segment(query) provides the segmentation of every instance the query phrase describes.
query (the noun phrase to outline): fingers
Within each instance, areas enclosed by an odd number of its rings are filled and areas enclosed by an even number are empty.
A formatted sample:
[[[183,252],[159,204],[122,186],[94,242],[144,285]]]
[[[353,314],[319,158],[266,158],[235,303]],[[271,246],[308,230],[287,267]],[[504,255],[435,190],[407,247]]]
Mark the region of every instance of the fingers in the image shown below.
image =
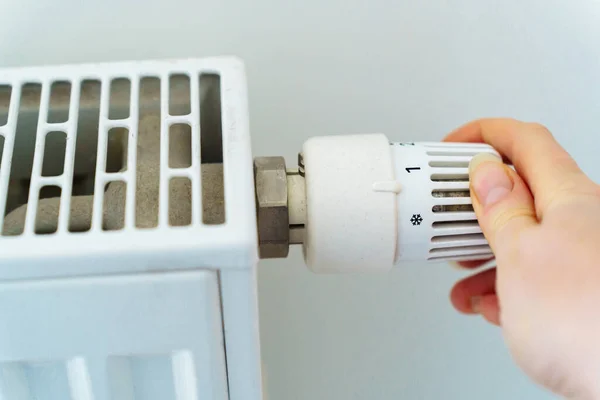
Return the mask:
[[[496,274],[496,269],[494,268],[482,272],[467,278],[457,283],[451,291],[451,302],[458,311],[468,314],[479,314],[484,317],[487,321],[495,325],[500,325],[500,309],[497,295],[495,294]]]
[[[492,268],[480,272],[464,279],[455,284],[451,291],[450,296],[451,301],[454,307],[460,312],[468,314],[472,314],[477,313],[477,310],[473,308],[474,299],[479,298],[486,295],[495,294],[496,280],[496,268]]]
[[[500,326],[500,308],[498,298],[496,294],[491,294],[489,295],[485,295],[479,298],[475,298],[473,302],[473,306],[475,311],[479,314],[483,316],[487,321],[495,325]]]
[[[457,129],[446,137],[445,141],[462,142],[484,142],[489,144],[511,161],[520,175],[524,178],[535,198],[536,209],[540,218],[544,212],[555,199],[557,195],[565,193],[565,185],[575,185],[581,182],[589,183],[590,181],[580,169],[572,158],[559,144],[548,130],[539,124],[527,123],[510,119],[482,119],[467,124]]]
[[[494,155],[485,153],[475,156],[472,160],[469,167],[471,194],[473,201],[473,207],[482,230],[497,259],[505,258],[515,252],[519,247],[517,242],[524,231],[538,225],[532,196],[527,186],[515,171],[503,164],[500,158]]]
[[[459,261],[451,263],[454,264],[457,268],[464,269],[476,269],[493,260],[493,258],[487,258],[489,259],[477,260]]]

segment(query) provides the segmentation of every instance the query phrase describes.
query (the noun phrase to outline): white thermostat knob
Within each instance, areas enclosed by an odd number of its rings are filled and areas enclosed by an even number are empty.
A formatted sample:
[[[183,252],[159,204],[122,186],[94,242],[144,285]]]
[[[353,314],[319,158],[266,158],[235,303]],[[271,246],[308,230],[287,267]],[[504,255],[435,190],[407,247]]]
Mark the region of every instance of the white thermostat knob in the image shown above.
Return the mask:
[[[363,134],[311,138],[304,144],[302,156],[306,187],[306,212],[304,252],[307,267],[316,272],[341,272],[387,270],[402,262],[486,259],[494,256],[479,226],[471,203],[468,168],[470,160],[477,154],[483,152],[499,154],[487,144],[431,142],[390,142],[384,134]]]

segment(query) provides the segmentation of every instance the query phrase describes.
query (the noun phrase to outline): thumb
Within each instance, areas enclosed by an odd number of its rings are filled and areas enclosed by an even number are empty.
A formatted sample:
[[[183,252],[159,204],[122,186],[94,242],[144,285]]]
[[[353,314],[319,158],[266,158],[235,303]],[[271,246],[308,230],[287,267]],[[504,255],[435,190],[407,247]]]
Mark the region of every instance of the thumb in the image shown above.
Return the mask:
[[[487,153],[477,155],[471,160],[469,168],[471,193],[474,210],[482,230],[494,253],[497,256],[504,251],[513,248],[522,231],[537,224],[534,202],[530,190],[518,174],[512,169],[503,163],[500,157]]]

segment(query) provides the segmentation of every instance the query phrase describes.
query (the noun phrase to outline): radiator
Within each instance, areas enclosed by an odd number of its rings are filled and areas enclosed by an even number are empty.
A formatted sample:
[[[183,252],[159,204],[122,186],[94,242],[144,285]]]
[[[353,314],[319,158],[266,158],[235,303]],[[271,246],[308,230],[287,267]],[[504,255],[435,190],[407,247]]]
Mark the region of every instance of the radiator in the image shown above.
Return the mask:
[[[0,71],[0,208],[6,211],[0,219],[0,373],[0,398],[20,400],[49,399],[97,400],[104,399],[190,400],[203,399],[262,400],[256,285],[257,234],[254,192],[244,65],[236,58],[214,58],[56,66],[7,69]]]

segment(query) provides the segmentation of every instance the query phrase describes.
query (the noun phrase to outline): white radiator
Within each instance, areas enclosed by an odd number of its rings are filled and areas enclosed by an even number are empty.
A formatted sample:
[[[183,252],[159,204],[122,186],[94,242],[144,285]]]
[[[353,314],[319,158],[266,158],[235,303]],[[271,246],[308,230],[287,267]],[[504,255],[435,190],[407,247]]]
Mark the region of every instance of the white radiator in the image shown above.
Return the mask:
[[[262,398],[256,286],[257,232],[244,65],[233,57],[149,62],[133,62],[10,69],[0,70],[0,208],[7,211],[0,215],[0,399],[21,400],[47,399],[100,400],[104,399],[185,400],[208,399],[257,400]]]

